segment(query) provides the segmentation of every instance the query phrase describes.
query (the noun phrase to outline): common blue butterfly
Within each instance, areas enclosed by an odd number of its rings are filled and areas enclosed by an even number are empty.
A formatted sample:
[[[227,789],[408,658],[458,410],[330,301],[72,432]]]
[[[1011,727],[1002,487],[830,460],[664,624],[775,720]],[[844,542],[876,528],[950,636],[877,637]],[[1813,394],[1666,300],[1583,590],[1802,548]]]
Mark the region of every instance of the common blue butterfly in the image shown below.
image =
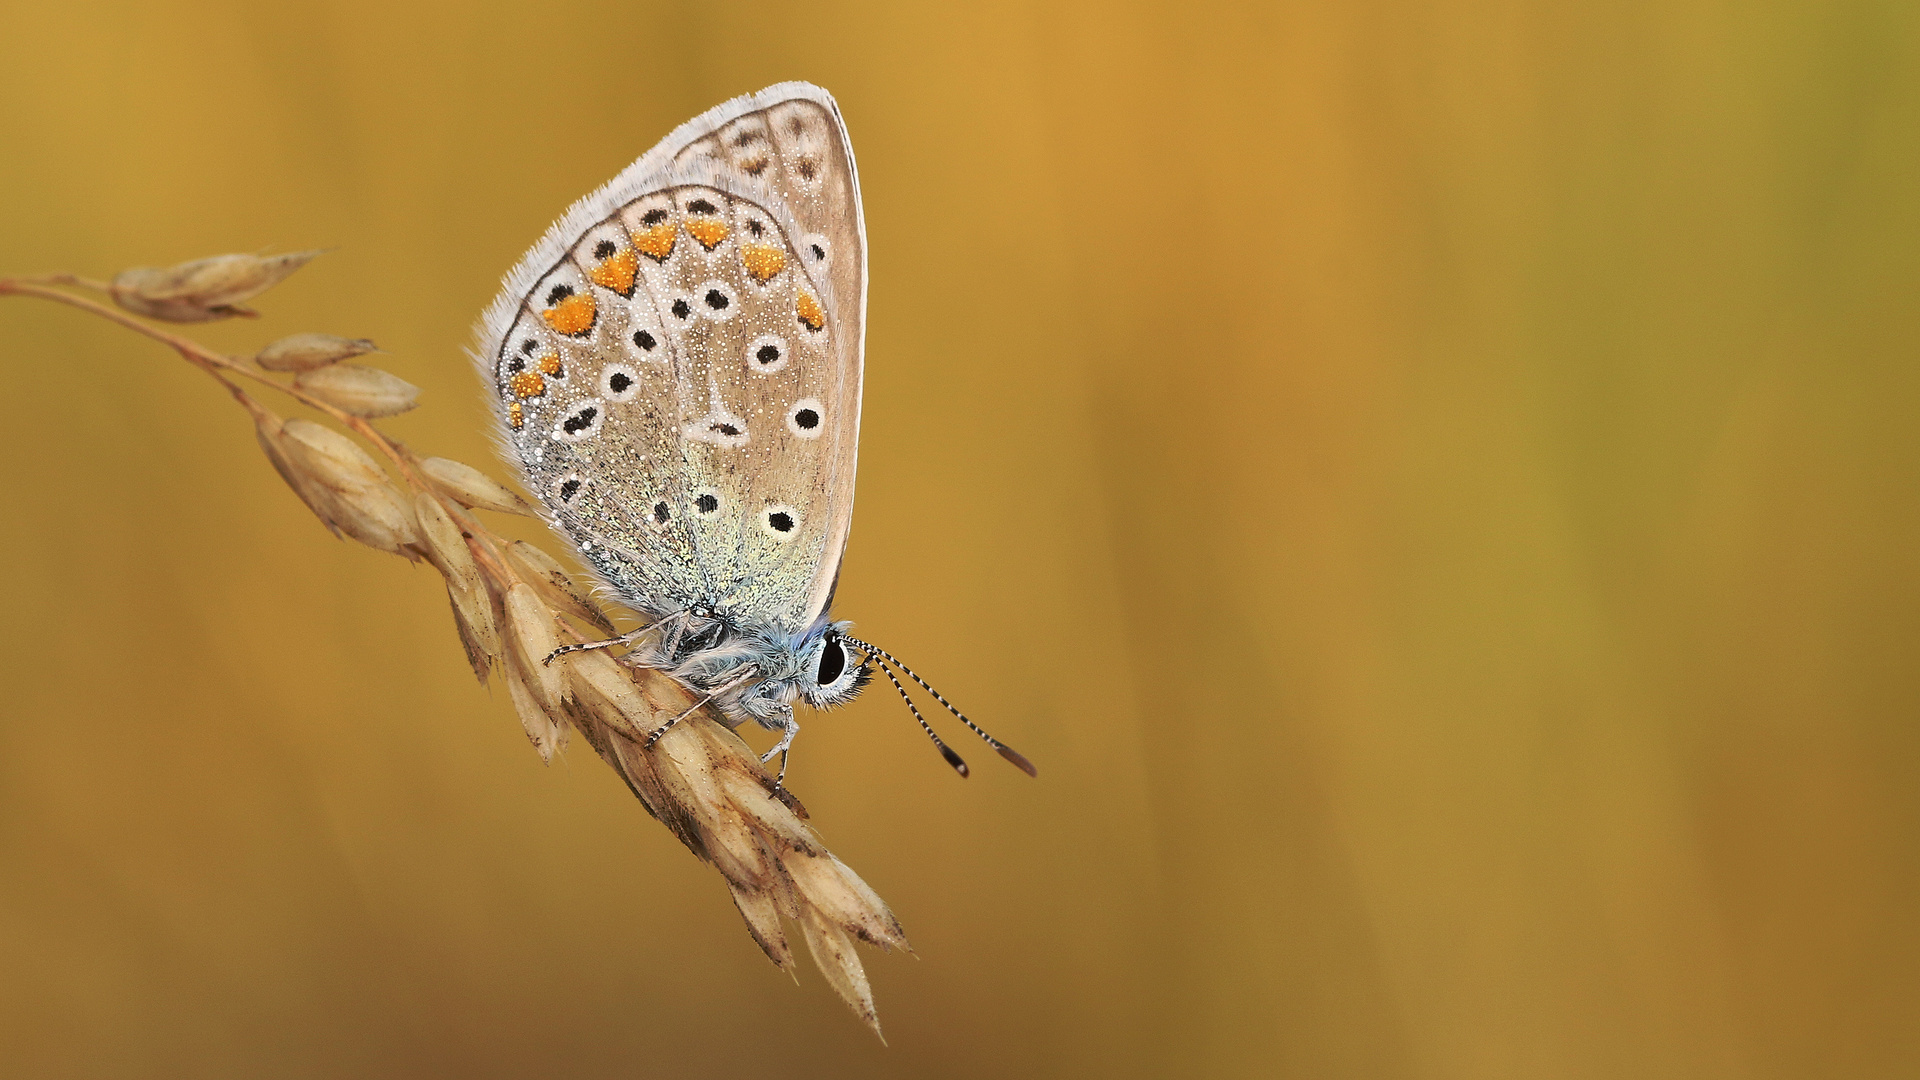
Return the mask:
[[[476,359],[490,388],[504,453],[539,500],[549,524],[574,547],[610,594],[649,622],[624,638],[566,649],[629,645],[623,662],[664,670],[715,706],[734,725],[749,718],[783,735],[764,760],[787,753],[797,729],[795,701],[824,709],[853,699],[878,669],[896,686],[949,762],[965,776],[966,764],[933,734],[892,669],[905,673],[1007,758],[1032,775],[1031,764],[977,727],[890,653],[854,638],[829,613],[851,519],[860,417],[868,251],[854,157],[837,104],[817,86],[792,81],[729,101],[684,124],[606,185],[572,206],[513,269],[481,322]]]

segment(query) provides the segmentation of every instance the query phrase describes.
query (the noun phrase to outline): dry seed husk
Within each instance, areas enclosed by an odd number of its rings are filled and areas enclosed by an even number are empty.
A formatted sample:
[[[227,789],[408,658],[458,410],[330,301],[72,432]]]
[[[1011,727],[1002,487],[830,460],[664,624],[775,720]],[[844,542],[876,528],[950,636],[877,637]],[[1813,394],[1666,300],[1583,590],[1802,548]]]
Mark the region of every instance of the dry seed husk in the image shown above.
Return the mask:
[[[832,987],[862,1021],[884,1040],[873,1005],[869,983],[851,941],[844,932],[830,923],[817,910],[805,908],[798,919],[817,967]]]
[[[823,851],[816,855],[796,851],[783,854],[782,863],[799,894],[834,922],[867,942],[887,948],[908,948],[903,930],[877,895],[835,857]]]
[[[770,795],[757,778],[723,766],[714,771],[720,787],[733,806],[755,822],[759,827],[794,849],[809,855],[818,853],[817,838],[811,829],[788,808]]]
[[[508,665],[505,671],[510,696],[528,738],[545,762],[550,763],[553,754],[559,747],[562,735],[561,725],[541,704],[513,665]]]
[[[656,744],[654,756],[670,759],[684,778],[698,814],[708,831],[710,859],[724,876],[743,887],[763,886],[769,882],[771,870],[761,849],[744,819],[725,798],[715,780],[704,742],[696,738],[671,739],[671,732]]]
[[[417,406],[420,389],[384,370],[355,364],[340,363],[299,374],[294,381],[295,387],[352,415],[370,419],[389,417],[409,411]]]
[[[534,515],[531,507],[518,495],[479,470],[460,462],[444,458],[427,458],[420,462],[421,471],[443,490],[466,507],[529,516]]]
[[[682,843],[698,857],[705,859],[709,857],[703,828],[692,812],[694,801],[677,766],[642,748],[643,740],[630,739],[616,734],[609,739],[620,770],[650,813],[668,827]]]
[[[641,727],[636,718],[643,723],[652,717],[646,702],[627,670],[601,649],[572,654],[568,666],[568,676],[577,697],[586,697],[593,701],[595,714],[603,723],[637,737],[643,737],[652,727]]]
[[[266,291],[321,253],[316,250],[265,257],[243,254],[222,255],[162,268],[141,267],[129,269],[114,277],[109,294],[123,308],[149,317],[174,322],[202,322],[255,313],[237,305]]]
[[[452,581],[447,581],[446,587],[458,635],[465,655],[478,681],[484,685],[493,664],[497,662],[497,639],[490,648],[479,626],[484,625],[486,636],[493,633],[490,614],[482,616],[487,620],[483,625],[472,618],[475,611],[486,612],[486,605],[472,605],[471,597],[464,594]]]
[[[253,410],[257,440],[275,470],[294,492],[336,537],[341,535],[327,507],[326,493],[320,490],[292,461],[286,451],[282,419],[269,411],[258,408]]]
[[[549,711],[557,711],[566,693],[565,673],[568,665],[567,659],[557,659],[551,664],[542,662],[559,647],[552,611],[526,582],[516,582],[506,595],[504,604],[508,620],[508,639],[519,670],[526,679],[535,698]]]
[[[427,491],[417,491],[414,496],[414,513],[427,554],[437,568],[452,582],[457,581],[461,590],[477,596],[483,587],[480,572],[474,560],[463,531],[445,510],[438,497]]]
[[[417,541],[417,531],[409,505],[401,494],[390,485],[338,493],[337,500],[340,516],[336,519],[342,531],[371,547],[395,553],[413,559],[417,557],[412,547]]]
[[[791,950],[780,927],[778,907],[770,893],[766,891],[744,890],[728,881],[729,891],[754,940],[780,969],[791,971],[793,962]]]
[[[307,372],[347,359],[374,351],[378,347],[371,340],[346,338],[323,333],[305,332],[278,339],[265,347],[256,355],[255,362],[264,369],[280,372]]]
[[[283,444],[290,462],[331,496],[324,503],[329,518],[344,532],[371,547],[400,553],[417,538],[410,507],[388,481],[385,473],[350,438],[322,425],[295,417],[282,425]]]
[[[318,481],[335,490],[351,490],[387,484],[386,474],[352,439],[326,426],[300,418],[286,420],[282,427],[290,455]]]
[[[525,541],[516,541],[506,548],[507,557],[524,580],[535,586],[556,608],[580,618],[610,638],[617,636],[617,630],[607,618],[574,584],[570,575],[548,553]]]

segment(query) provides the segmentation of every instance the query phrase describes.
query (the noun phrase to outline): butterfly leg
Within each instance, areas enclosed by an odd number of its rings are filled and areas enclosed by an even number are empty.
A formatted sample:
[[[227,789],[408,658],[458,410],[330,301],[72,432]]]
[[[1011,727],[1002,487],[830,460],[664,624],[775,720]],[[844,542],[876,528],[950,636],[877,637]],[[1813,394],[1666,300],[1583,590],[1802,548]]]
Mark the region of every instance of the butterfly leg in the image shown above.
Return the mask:
[[[592,642],[570,644],[559,647],[543,659],[543,665],[551,664],[553,660],[561,656],[576,652],[601,649],[616,646],[630,645],[644,635],[654,629],[653,623],[612,639]]]
[[[711,694],[696,703],[688,709],[672,718],[648,734],[643,743],[643,749],[650,750],[664,734],[682,720],[689,716],[713,699]]]
[[[763,764],[771,760],[778,753],[782,762],[775,786],[779,788],[784,779],[790,747],[799,729],[797,721],[789,707],[785,717],[782,737],[776,745],[762,756],[761,760]]]
[[[677,715],[649,733],[643,743],[643,749],[651,749],[665,733],[678,723],[721,695],[736,688],[754,676],[755,672],[750,667],[743,675],[721,685],[710,691],[690,708]],[[791,742],[791,732],[786,741]],[[793,729],[797,731],[797,725],[793,725]]]

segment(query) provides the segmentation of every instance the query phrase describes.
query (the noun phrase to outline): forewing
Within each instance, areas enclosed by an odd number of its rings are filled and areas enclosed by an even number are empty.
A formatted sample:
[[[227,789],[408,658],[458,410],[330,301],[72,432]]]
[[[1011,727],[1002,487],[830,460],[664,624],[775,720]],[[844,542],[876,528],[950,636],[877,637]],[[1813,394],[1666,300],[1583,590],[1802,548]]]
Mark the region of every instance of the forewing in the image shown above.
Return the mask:
[[[687,125],[565,216],[513,274],[483,324],[484,352],[508,449],[542,504],[608,584],[632,607],[662,614],[712,602],[746,625],[802,630],[826,608],[850,521],[858,430],[866,253],[853,160],[830,96],[804,84],[785,84],[724,105]]]

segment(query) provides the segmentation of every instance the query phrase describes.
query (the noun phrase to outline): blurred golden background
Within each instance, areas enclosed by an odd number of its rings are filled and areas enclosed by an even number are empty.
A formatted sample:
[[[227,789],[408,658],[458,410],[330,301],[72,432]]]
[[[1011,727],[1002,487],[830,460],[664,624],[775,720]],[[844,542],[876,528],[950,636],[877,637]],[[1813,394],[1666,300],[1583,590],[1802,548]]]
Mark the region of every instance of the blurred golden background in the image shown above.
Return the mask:
[[[421,449],[494,468],[466,342],[500,275],[564,207],[709,105],[782,79],[809,78],[838,95],[860,160],[874,265],[860,505],[837,607],[1041,766],[1031,782],[952,730],[976,776],[955,779],[883,686],[846,711],[806,718],[791,778],[830,844],[895,907],[920,958],[866,954],[889,1047],[876,1044],[809,968],[797,988],[759,956],[717,877],[671,840],[584,745],[543,769],[503,697],[473,685],[433,572],[327,537],[262,460],[246,418],[210,381],[150,343],[51,304],[0,300],[13,463],[1,472],[0,1053],[16,1076],[521,1076],[1894,1077],[1920,1075],[1920,303],[1920,8],[1871,2],[1096,4],[152,4],[6,2],[0,88],[0,272],[112,272],[228,251],[334,249],[261,302],[266,318],[199,331],[234,352],[304,329],[375,338],[427,406],[383,426]]]

